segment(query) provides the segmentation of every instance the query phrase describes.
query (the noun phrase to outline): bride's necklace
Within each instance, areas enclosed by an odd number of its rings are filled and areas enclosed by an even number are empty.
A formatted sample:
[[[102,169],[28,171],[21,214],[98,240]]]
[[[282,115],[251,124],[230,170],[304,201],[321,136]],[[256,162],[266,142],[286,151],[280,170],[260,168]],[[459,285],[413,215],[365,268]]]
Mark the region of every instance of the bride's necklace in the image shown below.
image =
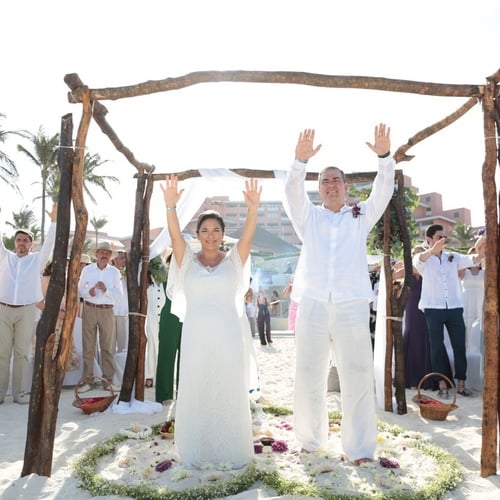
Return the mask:
[[[211,271],[223,260],[224,256],[224,254],[218,253],[215,257],[211,258],[208,258],[199,253],[197,256],[198,260],[202,265],[204,267],[208,270]]]

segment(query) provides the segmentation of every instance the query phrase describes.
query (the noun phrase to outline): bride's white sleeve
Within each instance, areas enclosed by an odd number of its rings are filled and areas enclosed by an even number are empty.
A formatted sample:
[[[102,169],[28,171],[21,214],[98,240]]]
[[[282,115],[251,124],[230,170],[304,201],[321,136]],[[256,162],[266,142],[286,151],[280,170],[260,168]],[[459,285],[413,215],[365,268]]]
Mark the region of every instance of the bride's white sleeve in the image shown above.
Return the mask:
[[[184,322],[186,307],[186,301],[184,285],[186,275],[193,261],[194,255],[188,243],[185,248],[184,256],[180,268],[174,258],[171,259],[167,283],[167,297],[172,301],[171,313],[178,317],[181,322]]]

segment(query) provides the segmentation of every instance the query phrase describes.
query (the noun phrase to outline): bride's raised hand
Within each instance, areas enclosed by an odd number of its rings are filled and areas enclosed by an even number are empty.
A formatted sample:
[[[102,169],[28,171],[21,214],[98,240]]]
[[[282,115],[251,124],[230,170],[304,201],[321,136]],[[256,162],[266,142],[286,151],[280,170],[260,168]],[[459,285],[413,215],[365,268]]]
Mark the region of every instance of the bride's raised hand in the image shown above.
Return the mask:
[[[184,190],[185,189],[178,189],[178,177],[174,173],[169,176],[167,175],[165,180],[165,184],[159,184],[163,192],[164,200],[166,207],[170,207],[172,208],[176,206]]]
[[[245,180],[245,191],[243,191],[245,202],[249,209],[257,209],[259,205],[262,190],[262,186],[259,186],[257,180],[252,178],[253,179]]]

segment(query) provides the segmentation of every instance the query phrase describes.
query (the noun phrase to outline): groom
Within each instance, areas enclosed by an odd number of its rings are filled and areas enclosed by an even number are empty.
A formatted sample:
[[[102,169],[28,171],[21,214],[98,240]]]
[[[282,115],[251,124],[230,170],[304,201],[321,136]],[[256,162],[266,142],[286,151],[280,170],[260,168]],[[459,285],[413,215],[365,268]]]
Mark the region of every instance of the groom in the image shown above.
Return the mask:
[[[295,275],[292,299],[299,303],[296,322],[296,367],[294,401],[295,433],[304,450],[312,452],[326,445],[328,440],[327,377],[333,348],[340,381],[343,416],[342,425],[342,444],[347,457],[357,465],[374,458],[377,434],[374,389],[372,349],[369,327],[369,301],[372,296],[366,253],[367,235],[383,213],[393,193],[395,163],[390,154],[390,128],[382,124],[376,126],[374,144],[366,143],[378,157],[379,170],[370,195],[366,201],[359,203],[355,210],[346,204],[348,185],[343,171],[336,167],[327,167],[319,174],[319,191],[323,205],[315,206],[307,196],[305,186],[306,164],[322,147],[314,145],[314,130],[306,129],[300,134],[295,151],[295,160],[287,176],[285,191],[293,226],[303,244]]]

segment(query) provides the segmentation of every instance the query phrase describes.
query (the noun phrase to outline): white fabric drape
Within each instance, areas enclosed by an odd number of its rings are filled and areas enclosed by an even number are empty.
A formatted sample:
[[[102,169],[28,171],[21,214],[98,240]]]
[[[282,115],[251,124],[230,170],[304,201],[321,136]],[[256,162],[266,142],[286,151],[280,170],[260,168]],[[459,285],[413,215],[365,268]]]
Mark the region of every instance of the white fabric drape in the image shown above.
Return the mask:
[[[387,315],[386,296],[386,283],[383,265],[380,273],[379,290],[378,295],[376,324],[375,333],[374,360],[375,389],[376,395],[376,403],[380,408],[384,409],[384,377],[385,363],[386,341],[386,319]],[[394,399],[393,406],[394,408]]]

